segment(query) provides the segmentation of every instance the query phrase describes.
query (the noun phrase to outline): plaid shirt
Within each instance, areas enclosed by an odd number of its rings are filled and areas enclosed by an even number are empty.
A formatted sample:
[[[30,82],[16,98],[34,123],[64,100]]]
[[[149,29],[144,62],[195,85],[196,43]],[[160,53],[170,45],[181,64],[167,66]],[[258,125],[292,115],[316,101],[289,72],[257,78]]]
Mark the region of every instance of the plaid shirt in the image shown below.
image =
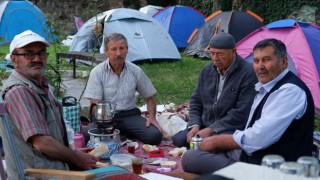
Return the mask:
[[[6,110],[17,127],[19,129],[20,133],[25,141],[29,141],[27,140],[34,135],[39,134],[51,136],[50,131],[48,127],[46,118],[44,114],[44,110],[42,105],[44,104],[36,91],[29,87],[24,85],[13,85],[10,89],[6,91],[4,99],[6,103]],[[63,143],[63,136],[64,134],[62,122],[62,118],[61,105],[55,99],[53,95],[49,90],[48,78],[43,77],[43,91],[47,97],[49,104],[45,104],[45,106],[51,106],[53,110],[56,115],[57,120],[59,129],[54,130],[56,131],[60,131],[61,137],[59,138]],[[34,80],[27,78],[32,82],[37,85],[38,83]]]

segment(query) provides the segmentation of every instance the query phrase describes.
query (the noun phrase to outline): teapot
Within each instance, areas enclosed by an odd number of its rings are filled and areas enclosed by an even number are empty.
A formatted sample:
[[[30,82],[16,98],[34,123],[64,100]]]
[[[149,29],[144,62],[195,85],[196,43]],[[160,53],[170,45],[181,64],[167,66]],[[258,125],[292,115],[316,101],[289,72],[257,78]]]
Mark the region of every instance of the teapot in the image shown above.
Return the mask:
[[[107,122],[111,122],[113,117],[115,113],[116,104],[112,105],[109,101],[105,100],[101,100],[96,103],[92,103],[90,109],[90,116],[92,116],[92,113],[93,107],[96,107],[95,118],[98,121]]]

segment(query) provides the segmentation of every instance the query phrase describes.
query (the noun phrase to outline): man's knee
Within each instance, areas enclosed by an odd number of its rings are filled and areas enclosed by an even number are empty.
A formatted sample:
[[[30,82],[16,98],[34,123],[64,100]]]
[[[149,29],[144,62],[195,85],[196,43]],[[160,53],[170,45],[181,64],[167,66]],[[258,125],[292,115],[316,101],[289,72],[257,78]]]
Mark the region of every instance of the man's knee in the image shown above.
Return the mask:
[[[197,160],[199,158],[194,154],[198,154],[195,152],[199,150],[191,149],[187,151],[183,154],[181,161],[181,164],[184,171],[192,173],[201,174],[197,171],[196,167],[198,166],[198,162],[201,162]]]
[[[187,140],[186,141],[188,131],[186,130],[182,130],[184,131],[181,131],[176,134],[172,137],[172,142],[174,146],[181,147],[187,147],[189,146]]]
[[[149,132],[148,135],[141,140],[144,144],[157,145],[161,143],[163,135],[162,134],[157,128],[156,130],[152,131]]]

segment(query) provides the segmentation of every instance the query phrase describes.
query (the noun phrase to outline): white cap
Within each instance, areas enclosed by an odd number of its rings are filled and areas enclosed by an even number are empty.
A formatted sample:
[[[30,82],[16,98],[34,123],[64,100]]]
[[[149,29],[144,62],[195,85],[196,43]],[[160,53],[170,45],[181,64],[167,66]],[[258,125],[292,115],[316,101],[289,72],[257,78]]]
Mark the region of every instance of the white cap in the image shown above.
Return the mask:
[[[12,53],[14,49],[23,47],[31,43],[36,42],[40,42],[46,45],[46,46],[50,46],[50,45],[44,38],[39,35],[35,33],[30,30],[27,30],[15,36],[10,45],[10,54]]]

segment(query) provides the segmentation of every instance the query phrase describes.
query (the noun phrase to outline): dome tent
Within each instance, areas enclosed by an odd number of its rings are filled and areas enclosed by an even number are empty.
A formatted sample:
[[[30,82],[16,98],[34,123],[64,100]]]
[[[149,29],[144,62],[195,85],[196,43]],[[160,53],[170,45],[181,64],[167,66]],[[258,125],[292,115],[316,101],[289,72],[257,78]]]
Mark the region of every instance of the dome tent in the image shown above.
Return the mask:
[[[132,62],[146,60],[176,60],[181,59],[180,55],[170,36],[157,21],[150,16],[136,10],[124,8],[119,8],[117,9],[113,9],[99,14],[95,17],[93,17],[86,22],[79,30],[74,37],[74,39],[70,47],[69,51],[77,51],[82,52],[86,50],[86,45],[90,38],[92,32],[92,28],[96,21],[104,21],[104,27],[103,34],[104,36],[112,32],[117,32],[123,34],[127,38],[129,47],[128,51],[127,60]],[[103,42],[100,49],[100,53],[104,53],[104,45]]]
[[[208,50],[210,38],[215,34],[219,32],[225,32],[230,34],[234,37],[236,42],[240,41],[240,40],[253,31],[263,26],[262,19],[251,11],[241,12],[243,11],[228,11],[224,12],[218,11],[209,16],[205,19],[205,23],[200,29],[196,29],[188,39],[189,44],[183,53],[190,56],[197,56],[201,58],[210,58],[210,54],[209,54]]]
[[[164,8],[160,6],[146,5],[148,6],[141,7],[139,10],[139,11],[149,15],[152,16],[158,12],[160,10]]]
[[[13,40],[14,36],[26,30],[31,30],[36,33],[45,38],[47,41],[51,42],[56,38],[51,34],[52,30],[47,26],[46,22],[46,18],[42,12],[34,5],[30,2],[26,0],[13,0],[7,1],[0,1],[0,36],[2,39],[0,42],[0,44],[9,43]]]
[[[169,6],[157,12],[153,17],[161,23],[164,28],[165,28],[172,38],[174,42],[179,49],[184,49],[188,45],[187,41],[194,29],[201,27],[204,23],[205,16],[200,12],[193,8],[189,6],[185,6],[177,5],[175,6]]]

